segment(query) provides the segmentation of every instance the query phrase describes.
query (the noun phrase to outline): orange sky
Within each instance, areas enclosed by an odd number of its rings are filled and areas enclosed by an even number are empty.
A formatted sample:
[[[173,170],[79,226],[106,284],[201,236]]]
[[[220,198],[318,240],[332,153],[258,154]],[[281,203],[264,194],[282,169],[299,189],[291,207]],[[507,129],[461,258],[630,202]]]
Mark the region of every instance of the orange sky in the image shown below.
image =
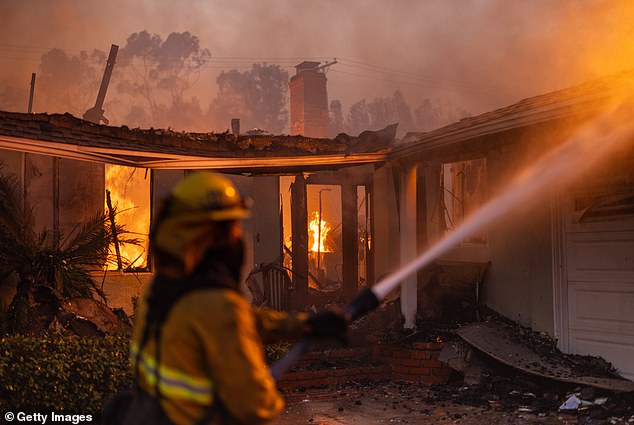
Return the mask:
[[[328,75],[330,99],[342,99],[346,109],[352,101],[385,96],[400,88],[413,106],[426,97],[444,99],[475,114],[512,103],[522,98],[553,90],[596,76],[634,67],[634,2],[627,0],[580,0],[573,2],[546,0],[419,1],[415,0],[386,1],[366,0],[299,2],[292,0],[236,1],[186,0],[175,2],[163,0],[112,0],[105,2],[78,0],[31,0],[27,2],[0,0],[0,89],[8,83],[28,85],[31,72],[36,72],[40,54],[54,46],[74,51],[97,48],[107,51],[112,42],[123,46],[128,35],[144,29],[165,37],[172,31],[189,31],[200,37],[202,46],[211,51],[213,61],[205,71],[195,89],[198,96],[206,101],[214,95],[216,73],[222,68],[248,65],[252,58],[264,58],[276,63],[274,58],[342,58],[342,64],[333,67]],[[283,65],[293,66],[293,59],[288,59]]]

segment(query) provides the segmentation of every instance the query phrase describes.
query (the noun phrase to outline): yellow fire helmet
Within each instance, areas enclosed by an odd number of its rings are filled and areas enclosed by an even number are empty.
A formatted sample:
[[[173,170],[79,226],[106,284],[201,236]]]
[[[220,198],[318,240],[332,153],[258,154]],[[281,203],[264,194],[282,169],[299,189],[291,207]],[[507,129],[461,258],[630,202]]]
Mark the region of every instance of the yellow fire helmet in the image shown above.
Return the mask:
[[[172,204],[170,210],[170,215],[202,214],[210,220],[217,221],[240,219],[248,217],[248,208],[235,187],[231,180],[219,174],[208,172],[195,172],[190,174],[174,187],[171,194],[172,198]]]
[[[245,201],[240,195],[230,179],[218,174],[207,172],[195,172],[188,175],[174,187],[170,195],[168,209],[157,224],[154,235],[154,241],[158,249],[173,255],[181,259],[187,246],[207,234],[210,222],[242,219],[248,217],[249,211]]]

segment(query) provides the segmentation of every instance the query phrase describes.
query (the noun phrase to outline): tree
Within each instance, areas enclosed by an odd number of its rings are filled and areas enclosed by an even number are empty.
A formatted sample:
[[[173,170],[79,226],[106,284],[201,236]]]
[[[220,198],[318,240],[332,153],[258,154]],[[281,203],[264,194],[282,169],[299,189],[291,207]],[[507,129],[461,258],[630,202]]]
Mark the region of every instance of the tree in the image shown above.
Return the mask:
[[[398,123],[400,134],[414,129],[413,121],[411,111],[401,91],[397,89],[391,97],[380,98],[376,98],[371,102],[367,106],[371,130],[377,130],[383,128],[388,125]]]
[[[330,102],[329,119],[328,131],[329,137],[336,137],[336,135],[345,131],[342,105],[340,101],[335,99]]]
[[[242,72],[236,70],[224,71],[217,77],[218,92],[210,106],[211,119],[215,124],[216,128],[221,130],[228,128],[231,118],[240,118],[242,127],[246,129],[253,128],[259,128],[277,134],[282,133],[287,127],[288,113],[286,106],[288,95],[288,84],[289,74],[278,65],[270,65],[264,64],[253,64],[250,70]]]
[[[0,92],[0,110],[21,112],[25,112],[27,109],[28,91],[25,84],[23,88],[19,89],[12,85],[7,85]]]
[[[347,121],[349,132],[353,135],[357,135],[362,132],[370,128],[370,120],[366,103],[365,99],[364,99],[351,105],[348,114]]]
[[[90,53],[83,51],[76,55],[69,55],[61,49],[54,48],[42,55],[37,83],[38,109],[50,112],[69,113],[81,117],[86,110],[93,105],[99,88],[101,75],[106,59],[105,51],[94,50]]]
[[[401,91],[397,89],[392,96],[381,98],[376,98],[372,101],[368,102],[364,99],[351,105],[348,115],[347,125],[350,132],[354,135],[358,134],[366,130],[379,130],[391,124],[399,123],[398,129],[401,134],[414,130],[414,122],[412,116],[411,110],[404,97]]]
[[[134,115],[128,116],[143,120],[131,124],[146,126],[167,125],[183,127],[183,123],[193,118],[182,112],[181,107],[185,104],[192,112],[192,102],[199,104],[196,99],[186,100],[183,95],[197,81],[203,68],[211,56],[209,50],[200,47],[199,38],[187,32],[171,32],[164,41],[158,34],[151,34],[144,30],[129,36],[123,49],[119,52],[118,59],[120,68],[118,89],[120,93],[130,96],[135,101],[139,101],[148,112],[140,115],[137,107]],[[199,106],[193,105],[194,109],[200,110]],[[130,111],[135,111],[134,105]]]
[[[469,116],[469,114],[466,110],[452,106],[451,104],[443,103],[438,99],[433,101],[427,98],[416,108],[414,112],[416,123],[416,127],[421,131],[430,131],[459,120],[465,117]]]

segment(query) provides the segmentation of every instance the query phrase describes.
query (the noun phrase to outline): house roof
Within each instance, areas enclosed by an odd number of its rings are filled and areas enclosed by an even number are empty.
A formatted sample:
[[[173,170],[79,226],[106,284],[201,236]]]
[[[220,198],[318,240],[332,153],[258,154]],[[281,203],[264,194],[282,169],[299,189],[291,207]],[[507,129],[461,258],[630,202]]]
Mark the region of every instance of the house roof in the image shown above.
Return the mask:
[[[157,129],[134,129],[93,124],[68,114],[31,114],[0,111],[0,148],[91,161],[158,169],[214,169],[239,172],[282,173],[313,171],[382,162],[389,158],[416,158],[412,154],[470,141],[479,137],[586,113],[594,113],[617,93],[624,91],[634,85],[634,72],[627,72],[612,77],[595,80],[576,86],[525,99],[509,106],[468,118],[427,133],[409,133],[402,142],[394,147],[395,125],[376,132],[367,131],[355,138],[343,134],[334,139],[320,139],[297,136],[234,136],[228,133],[188,133]]]
[[[334,168],[382,161],[394,140],[394,135],[375,132],[365,137],[349,137],[333,139],[318,139],[299,136],[234,136],[228,133],[190,133],[151,129],[131,129],[125,126],[119,127],[100,125],[85,121],[68,114],[39,114],[17,113],[0,111],[0,149],[9,149],[75,159],[158,169],[194,169],[198,168],[258,172],[290,172]]]
[[[586,113],[592,115],[600,111],[600,107],[617,95],[627,90],[631,93],[634,82],[634,72],[626,72],[613,76],[589,81],[579,85],[524,99],[512,105],[475,116],[465,118],[459,121],[432,131],[424,133],[408,133],[400,144],[395,147],[391,155],[404,158],[415,152],[420,152],[464,142],[484,136]]]

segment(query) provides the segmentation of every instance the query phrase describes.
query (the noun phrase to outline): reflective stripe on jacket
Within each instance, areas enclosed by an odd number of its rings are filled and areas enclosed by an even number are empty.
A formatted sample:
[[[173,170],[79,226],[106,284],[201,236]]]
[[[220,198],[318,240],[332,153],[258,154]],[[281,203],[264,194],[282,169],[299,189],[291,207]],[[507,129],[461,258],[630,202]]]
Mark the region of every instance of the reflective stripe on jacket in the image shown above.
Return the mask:
[[[237,291],[228,289],[205,289],[186,294],[179,299],[171,309],[161,329],[160,344],[159,388],[165,412],[176,425],[194,424],[204,416],[217,397],[226,411],[237,423],[260,424],[270,421],[283,410],[284,402],[277,390],[264,358],[263,338],[269,343],[282,337],[291,338],[302,336],[306,314],[293,315],[261,309],[254,310]],[[156,342],[151,335],[143,349],[139,364],[139,386],[152,395],[157,378]],[[133,348],[137,346],[142,336],[148,300],[144,300],[137,313],[133,341]],[[211,423],[221,423],[217,416]]]
[[[162,365],[159,369],[159,391],[163,396],[175,399],[191,401],[203,405],[210,406],[213,401],[213,386],[212,382],[209,378],[192,376],[173,368]],[[157,369],[156,358],[144,352],[139,359],[139,373],[152,388],[156,388],[157,378]],[[137,359],[137,350],[136,344],[132,343],[132,358]]]

